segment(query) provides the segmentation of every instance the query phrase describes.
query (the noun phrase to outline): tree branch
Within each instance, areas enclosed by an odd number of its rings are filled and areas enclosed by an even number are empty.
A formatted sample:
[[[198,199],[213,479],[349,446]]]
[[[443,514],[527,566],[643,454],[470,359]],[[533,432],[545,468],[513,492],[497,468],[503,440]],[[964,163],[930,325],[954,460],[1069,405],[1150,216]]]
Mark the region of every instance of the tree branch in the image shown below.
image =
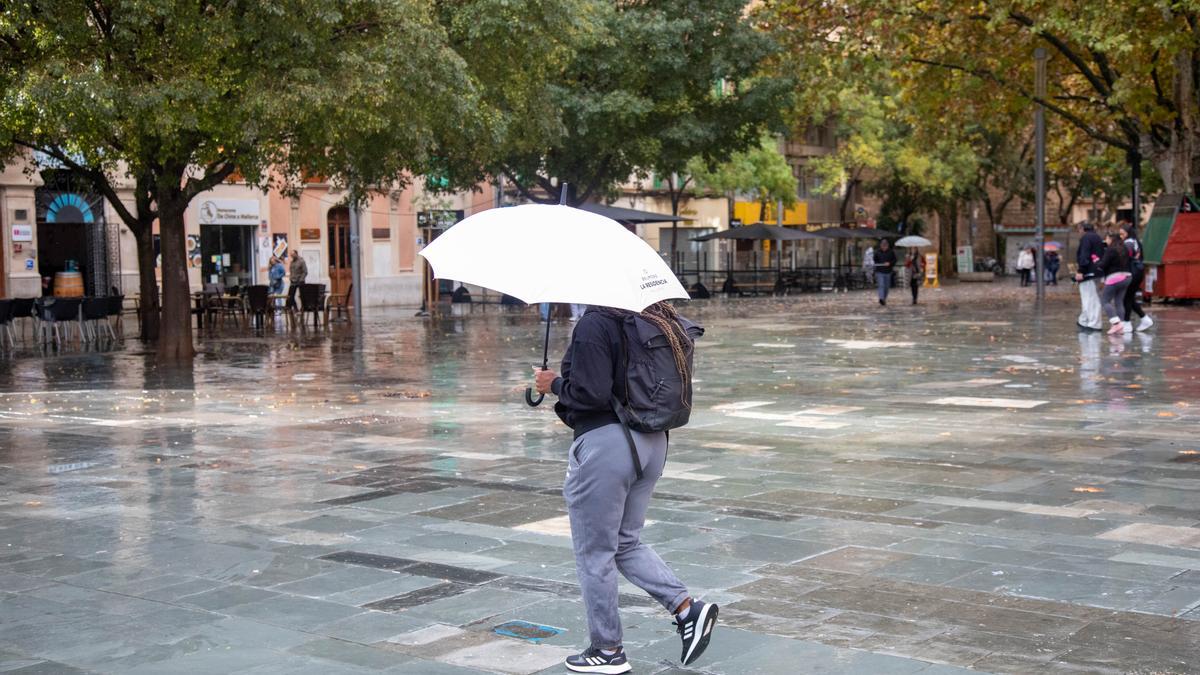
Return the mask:
[[[1095,90],[1107,99],[1112,92],[1099,75],[1094,72],[1088,65],[1064,40],[1049,32],[1035,31],[1035,35],[1045,40],[1072,63],[1079,72],[1085,77]],[[1009,11],[1008,15],[1014,22],[1027,28],[1034,29],[1037,23],[1028,16],[1015,12]]]
[[[544,203],[544,200],[534,196],[515,176],[512,171],[505,167],[500,170],[504,175],[523,197],[532,202],[539,203]]]
[[[985,79],[991,80],[1002,86],[1014,89],[1023,97],[1033,102],[1042,104],[1049,110],[1059,115],[1088,135],[1111,146],[1128,151],[1136,146],[1111,135],[1105,133],[1086,123],[1081,117],[1058,105],[1048,98],[1039,98],[1024,87],[1008,80],[988,70],[972,68],[965,66],[918,58],[911,58],[912,62],[924,65],[967,73]]]
[[[229,158],[215,161],[205,166],[203,178],[189,177],[184,186],[183,196],[189,202],[197,195],[210,189],[223,181],[235,171],[236,167]]]
[[[55,159],[74,171],[87,178],[98,192],[107,199],[122,220],[131,227],[138,227],[142,226],[142,220],[129,211],[127,206],[119,199],[106,174],[100,169],[83,165],[77,162],[59,148],[50,146],[44,146],[18,139],[13,139],[14,144],[36,152],[40,152]],[[149,222],[153,220],[155,214],[148,217]]]

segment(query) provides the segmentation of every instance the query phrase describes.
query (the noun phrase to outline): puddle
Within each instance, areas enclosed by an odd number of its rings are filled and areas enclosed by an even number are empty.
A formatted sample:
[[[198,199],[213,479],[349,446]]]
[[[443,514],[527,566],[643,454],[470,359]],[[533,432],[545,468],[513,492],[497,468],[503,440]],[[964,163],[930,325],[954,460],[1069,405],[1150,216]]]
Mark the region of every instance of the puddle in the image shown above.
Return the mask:
[[[494,627],[494,632],[500,635],[522,639],[537,644],[546,639],[563,633],[567,630],[523,621],[510,621]]]

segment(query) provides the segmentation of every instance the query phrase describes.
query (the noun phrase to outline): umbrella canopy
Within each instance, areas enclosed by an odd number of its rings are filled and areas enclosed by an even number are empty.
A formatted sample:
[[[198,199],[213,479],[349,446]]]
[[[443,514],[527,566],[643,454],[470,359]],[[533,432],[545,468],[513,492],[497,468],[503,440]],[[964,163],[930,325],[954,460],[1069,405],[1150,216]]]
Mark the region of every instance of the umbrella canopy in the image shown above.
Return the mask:
[[[663,259],[647,243],[610,218],[563,205],[531,204],[487,210],[470,216],[448,230],[419,252],[432,266],[435,276],[486,287],[529,303],[554,302],[605,306],[639,312],[657,301],[690,297]]]
[[[1055,241],[1044,242],[1043,246],[1044,250],[1051,251],[1051,250],[1056,251],[1063,249],[1062,243]]]
[[[762,223],[757,223],[752,225],[734,228],[690,239],[693,241],[707,241],[715,239],[765,240],[792,240],[815,239],[819,238],[814,234],[798,229],[767,225]]]
[[[933,245],[931,241],[923,237],[915,235],[910,235],[901,238],[895,242],[895,246],[900,247],[925,247]]]
[[[579,209],[600,215],[623,223],[634,224],[664,222],[682,222],[688,218],[658,213],[594,203],[585,203],[578,206]]]

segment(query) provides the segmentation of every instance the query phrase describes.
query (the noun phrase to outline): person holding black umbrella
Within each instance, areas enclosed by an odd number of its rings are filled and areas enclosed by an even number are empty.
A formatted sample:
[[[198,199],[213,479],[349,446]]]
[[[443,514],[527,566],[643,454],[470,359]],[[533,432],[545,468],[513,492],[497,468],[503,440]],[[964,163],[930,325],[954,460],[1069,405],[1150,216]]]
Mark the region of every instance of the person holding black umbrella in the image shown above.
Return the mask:
[[[895,253],[887,239],[880,239],[879,248],[874,257],[875,272],[878,289],[879,304],[885,307],[892,280],[897,258]]]

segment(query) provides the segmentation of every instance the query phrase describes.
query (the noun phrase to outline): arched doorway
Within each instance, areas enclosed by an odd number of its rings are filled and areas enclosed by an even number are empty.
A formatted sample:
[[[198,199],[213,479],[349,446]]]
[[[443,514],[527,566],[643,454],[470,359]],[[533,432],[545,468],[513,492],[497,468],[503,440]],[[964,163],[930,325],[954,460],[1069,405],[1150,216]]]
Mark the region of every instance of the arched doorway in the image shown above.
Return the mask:
[[[85,295],[101,296],[109,294],[112,287],[111,269],[119,267],[119,248],[116,244],[117,227],[108,228],[105,218],[103,198],[89,192],[89,185],[86,180],[62,169],[45,169],[40,173],[44,185],[35,189],[37,233],[36,238],[37,270],[43,281],[43,293],[51,294],[53,282],[59,272],[76,271],[81,272]]]
[[[330,282],[330,293],[336,295],[344,294],[352,281],[352,275],[350,259],[350,224],[349,209],[343,205],[329,210],[327,218],[328,238],[328,256],[329,264],[328,275]]]

